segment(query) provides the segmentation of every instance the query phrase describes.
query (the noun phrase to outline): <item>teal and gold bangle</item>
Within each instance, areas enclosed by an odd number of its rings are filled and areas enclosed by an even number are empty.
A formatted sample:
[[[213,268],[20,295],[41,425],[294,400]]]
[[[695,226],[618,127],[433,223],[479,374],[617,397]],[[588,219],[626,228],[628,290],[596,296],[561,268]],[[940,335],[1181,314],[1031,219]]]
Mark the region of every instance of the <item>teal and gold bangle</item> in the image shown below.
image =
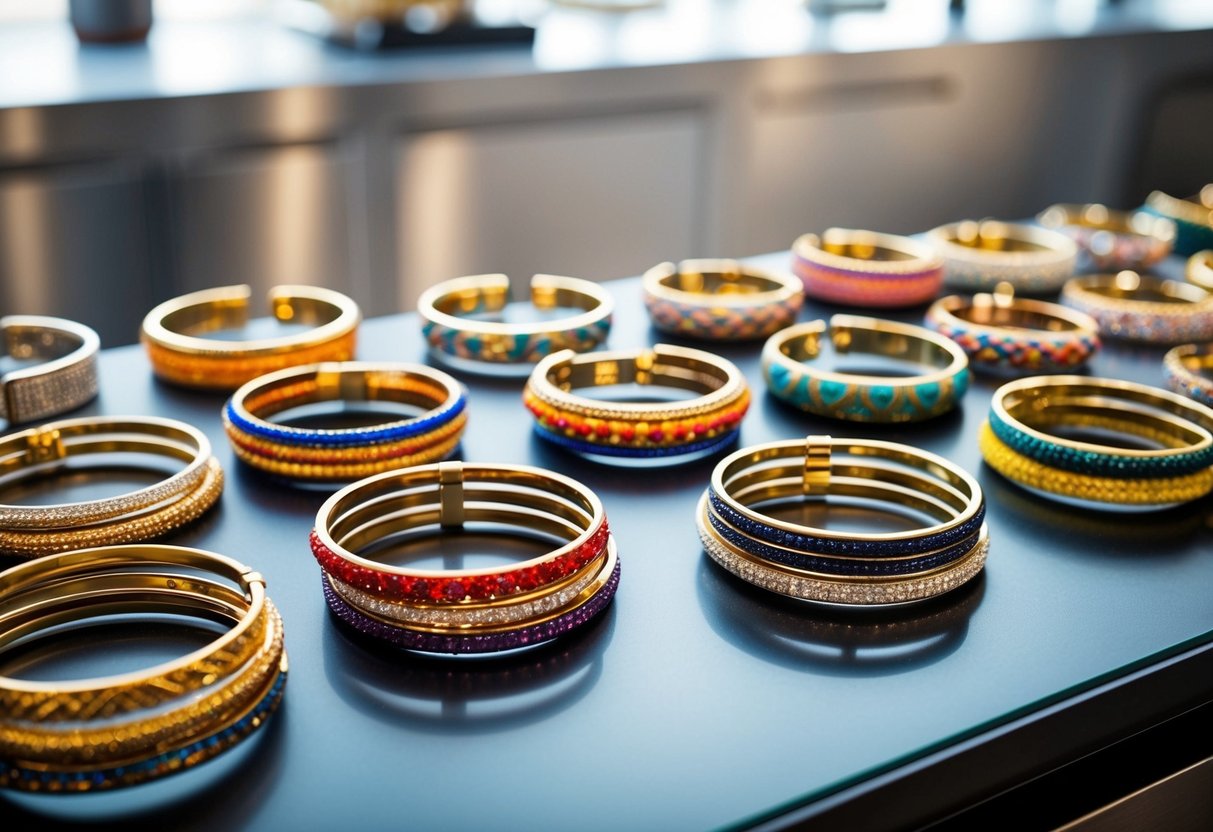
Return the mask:
[[[1188,256],[1205,249],[1213,249],[1213,184],[1204,185],[1200,193],[1187,198],[1176,198],[1160,191],[1154,191],[1148,197],[1144,206],[1145,211],[1174,221],[1176,228],[1174,251],[1177,255]]]
[[[1006,384],[993,394],[989,421],[981,428],[980,445],[987,463],[1018,484],[1049,497],[1078,500],[1088,504],[1161,508],[1204,496],[1213,486],[1213,410],[1167,391],[1125,381],[1077,376],[1025,378]],[[1073,439],[1075,430],[1092,436],[1117,435],[1126,437],[1127,442],[1115,445],[1099,439]],[[1145,449],[1124,446],[1147,444]]]
[[[1204,250],[1194,254],[1187,260],[1185,275],[1187,281],[1209,292],[1213,292],[1213,250]]]
[[[969,381],[968,358],[961,347],[948,338],[922,327],[871,318],[839,314],[829,319],[804,323],[778,332],[764,344],[762,359],[764,376],[771,394],[810,413],[844,420],[882,423],[915,421],[935,417],[952,409],[965,394]],[[903,377],[877,376],[820,369],[812,364],[823,353],[823,336],[827,336],[835,354],[860,353],[898,360],[920,368],[919,374]]]
[[[702,259],[663,263],[648,270],[642,278],[644,302],[654,327],[662,332],[696,339],[728,341],[764,338],[794,322],[803,302],[804,292],[799,280],[792,276],[769,272],[731,260],[710,260]]]
[[[1175,392],[1186,396],[1207,407],[1213,407],[1213,343],[1181,345],[1172,349],[1164,356],[1163,366],[1168,388]]]
[[[538,274],[531,279],[531,304],[538,310],[579,309],[578,313],[554,319],[512,323],[485,317],[502,313],[511,299],[509,278],[502,273],[455,278],[425,289],[418,301],[418,312],[423,322],[422,331],[433,355],[467,371],[484,372],[499,369],[528,369],[547,355],[567,349],[577,352],[589,352],[605,342],[610,331],[614,302],[608,291],[598,284],[577,278]]]

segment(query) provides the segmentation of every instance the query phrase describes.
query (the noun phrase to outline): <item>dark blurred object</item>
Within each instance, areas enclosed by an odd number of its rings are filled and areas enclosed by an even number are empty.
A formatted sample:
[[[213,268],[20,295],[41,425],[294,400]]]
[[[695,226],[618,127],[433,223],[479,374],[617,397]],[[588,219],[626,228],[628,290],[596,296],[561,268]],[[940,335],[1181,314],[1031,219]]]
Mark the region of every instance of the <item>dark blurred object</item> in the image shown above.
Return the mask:
[[[1213,179],[1213,100],[1213,75],[1180,77],[1160,88],[1145,100],[1138,121],[1143,127],[1139,141],[1136,167],[1122,201],[1126,205],[1141,204],[1151,191],[1157,190],[1183,198],[1196,193]]]
[[[128,43],[145,41],[152,24],[152,0],[70,0],[69,17],[78,39],[85,43]]]
[[[887,0],[806,0],[805,4],[808,11],[812,14],[822,16],[851,11],[884,11],[887,6]]]
[[[500,43],[533,43],[535,29],[520,22],[490,25],[476,18],[473,0],[290,0],[279,7],[284,23],[292,28],[312,34],[337,44],[357,49],[372,50],[385,48]]]

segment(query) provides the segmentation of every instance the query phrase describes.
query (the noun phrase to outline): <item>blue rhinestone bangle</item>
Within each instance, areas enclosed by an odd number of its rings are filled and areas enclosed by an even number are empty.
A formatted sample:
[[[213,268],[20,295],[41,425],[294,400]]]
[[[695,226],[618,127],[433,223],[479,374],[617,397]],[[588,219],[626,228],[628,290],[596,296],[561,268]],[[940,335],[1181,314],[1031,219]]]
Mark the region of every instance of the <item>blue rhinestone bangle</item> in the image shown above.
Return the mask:
[[[1143,457],[1118,454],[1116,448],[1110,447],[1105,451],[1094,451],[1066,446],[1026,433],[1015,425],[1004,421],[993,408],[989,414],[989,423],[995,435],[1005,444],[1017,453],[1046,465],[1064,470],[1087,475],[1134,478],[1141,477],[1172,477],[1198,472],[1213,464],[1213,445],[1187,452],[1180,450],[1171,455]]]
[[[969,539],[979,531],[985,516],[984,500],[972,515],[962,523],[942,531],[920,536],[898,539],[876,540],[863,540],[829,537],[819,537],[812,534],[787,531],[753,519],[735,510],[710,487],[708,493],[712,509],[722,520],[753,537],[766,542],[811,554],[826,555],[878,557],[923,554],[949,548]]]

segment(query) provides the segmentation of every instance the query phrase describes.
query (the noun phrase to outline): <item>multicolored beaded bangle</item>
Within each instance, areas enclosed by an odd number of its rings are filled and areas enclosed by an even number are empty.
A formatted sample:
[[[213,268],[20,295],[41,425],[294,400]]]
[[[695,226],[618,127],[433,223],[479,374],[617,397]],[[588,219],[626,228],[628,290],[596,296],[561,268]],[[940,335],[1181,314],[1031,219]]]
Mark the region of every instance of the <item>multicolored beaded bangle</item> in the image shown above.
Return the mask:
[[[1205,250],[1193,254],[1186,263],[1185,276],[1187,281],[1209,292],[1213,292],[1213,250]]]
[[[312,326],[307,331],[271,338],[240,341],[216,340],[199,334],[246,325],[251,288],[241,284],[194,292],[162,303],[151,310],[143,321],[141,337],[156,375],[163,380],[189,387],[217,390],[233,390],[253,378],[288,367],[326,361],[346,361],[354,357],[357,328],[362,317],[356,302],[339,292],[312,286],[285,285],[272,288],[268,299],[275,319],[279,322]]]
[[[1179,255],[1188,256],[1205,249],[1213,249],[1213,184],[1204,186],[1199,194],[1186,198],[1176,198],[1159,191],[1151,192],[1142,208],[1147,212],[1172,220],[1176,226],[1174,252]]]
[[[262,577],[241,564],[213,553],[169,546],[116,546],[70,552],[17,566],[0,575],[0,650],[22,645],[40,633],[113,615],[194,615],[208,621],[230,621],[234,627],[207,646],[183,658],[142,672],[76,682],[53,683],[0,678],[5,706],[0,712],[0,787],[49,792],[97,791],[127,786],[191,768],[233,746],[263,724],[281,699],[287,668],[281,620],[265,593]]]
[[[151,417],[99,417],[56,421],[0,438],[0,476],[11,480],[41,477],[56,463],[66,459],[102,457],[115,453],[132,453],[186,465],[183,469],[151,486],[116,496],[92,501],[33,506],[0,504],[0,553],[23,557],[34,557],[93,546],[133,543],[155,538],[197,519],[217,501],[223,487],[223,473],[206,436],[190,425],[178,421]]]
[[[958,588],[977,576],[985,565],[989,547],[987,527],[983,525],[977,539],[961,558],[944,567],[899,578],[890,578],[879,581],[831,580],[822,576],[786,569],[752,556],[714,534],[704,522],[701,513],[698,526],[701,543],[709,557],[727,571],[744,581],[777,594],[808,601],[852,607],[876,607],[906,604],[937,597]]]
[[[804,293],[799,281],[793,277],[764,271],[732,260],[712,260],[702,259],[660,264],[648,270],[642,278],[644,302],[654,327],[663,332],[692,338],[729,341],[762,338],[794,322],[803,302]]]
[[[296,367],[263,376],[244,385],[230,399],[223,411],[224,428],[238,457],[246,463],[281,477],[309,480],[334,480],[353,479],[391,469],[422,464],[446,457],[457,447],[466,423],[467,397],[462,385],[446,373],[420,364],[344,362]],[[365,427],[332,429],[300,428],[268,421],[275,415],[318,402],[371,402],[389,402],[425,411],[420,415]]]
[[[1176,229],[1174,221],[1143,211],[1114,211],[1101,204],[1055,204],[1037,215],[1037,222],[1043,227],[1063,233],[1075,241],[1091,264],[1102,270],[1146,269],[1164,259],[1174,249]]]
[[[1062,294],[1062,302],[1096,319],[1102,335],[1128,340],[1160,344],[1195,342],[1213,339],[1213,295],[1191,284],[1141,275],[1131,271],[1123,271],[1114,275],[1090,275],[1074,278],[1065,285]]]
[[[861,230],[830,228],[820,236],[805,233],[792,244],[793,269],[803,282],[806,294],[815,299],[833,303],[871,308],[890,308],[912,306],[928,302],[937,296],[943,281],[943,262],[931,247],[909,238]]]
[[[392,642],[417,649],[432,649],[442,638],[451,652],[506,648],[487,646],[522,637],[527,642],[558,619],[566,621],[603,590],[618,566],[615,549],[600,502],[588,489],[573,480],[541,469],[521,466],[442,463],[369,478],[339,491],[322,506],[312,536],[312,550],[325,573],[325,590],[332,609],[349,624],[368,619],[400,632]],[[481,522],[562,538],[569,542],[518,565],[483,569],[427,570],[381,564],[354,553],[400,533],[429,527],[458,528]]]
[[[771,394],[810,413],[850,421],[883,422],[915,421],[937,416],[954,408],[969,387],[968,355],[953,341],[922,327],[858,316],[837,314],[827,322],[819,320],[790,327],[773,335],[764,345],[762,356],[763,373]],[[903,377],[874,376],[819,369],[808,364],[821,356],[823,336],[827,335],[835,354],[861,353],[906,361],[928,369],[920,374]]]
[[[578,355],[568,352],[552,355],[537,365],[524,390],[524,403],[534,416],[537,436],[589,457],[628,457],[667,460],[705,454],[732,442],[751,400],[744,376],[734,364],[708,352],[658,343],[652,349]],[[645,403],[592,399],[572,392],[581,389],[626,384],[684,389],[701,395],[694,399],[656,403]]]
[[[1163,364],[1167,385],[1172,391],[1186,396],[1207,407],[1213,407],[1213,360],[1213,343],[1181,345],[1172,349],[1164,356]]]
[[[1005,374],[1069,372],[1082,367],[1100,347],[1097,322],[1086,314],[1049,302],[1015,298],[1009,284],[1001,284],[994,294],[977,294],[971,298],[955,295],[940,299],[931,306],[925,317],[926,325],[954,341],[965,351],[974,370]]]
[[[433,353],[465,370],[482,372],[494,368],[521,367],[528,371],[533,364],[548,355],[566,349],[583,352],[595,349],[608,338],[615,303],[608,291],[598,284],[576,278],[537,274],[531,280],[531,304],[538,309],[577,308],[585,311],[569,317],[523,323],[510,323],[471,316],[502,312],[510,300],[510,279],[502,273],[458,278],[434,285],[423,292],[418,301],[418,312],[423,321],[422,332]]]
[[[1042,228],[987,220],[982,222],[966,221],[941,226],[927,232],[927,240],[944,260],[944,283],[964,291],[990,291],[1002,282],[1010,283],[1018,293],[1033,295],[1048,294],[1058,291],[1074,272],[1078,251],[1076,243],[1064,234]]]
[[[81,407],[96,397],[98,390],[96,359],[100,346],[99,336],[91,328],[65,319],[41,316],[0,316],[0,352],[20,361],[37,363],[0,375],[0,419],[16,424],[44,419]]]
[[[1149,510],[1164,509],[1200,498],[1213,490],[1213,468],[1175,477],[1145,478],[1102,477],[1080,474],[1046,465],[1017,453],[998,438],[987,422],[983,422],[979,434],[979,446],[984,459],[993,469],[1018,485],[1044,497],[1096,508],[1137,508]]]
[[[1126,381],[1079,376],[1021,379],[1001,386],[992,397],[988,424],[992,433],[1013,452],[1052,468],[1099,477],[1144,478],[1172,477],[1198,472],[1213,466],[1213,411],[1171,392]],[[1160,444],[1160,449],[1142,450],[1071,439],[1058,432],[1057,427],[1111,430]]]

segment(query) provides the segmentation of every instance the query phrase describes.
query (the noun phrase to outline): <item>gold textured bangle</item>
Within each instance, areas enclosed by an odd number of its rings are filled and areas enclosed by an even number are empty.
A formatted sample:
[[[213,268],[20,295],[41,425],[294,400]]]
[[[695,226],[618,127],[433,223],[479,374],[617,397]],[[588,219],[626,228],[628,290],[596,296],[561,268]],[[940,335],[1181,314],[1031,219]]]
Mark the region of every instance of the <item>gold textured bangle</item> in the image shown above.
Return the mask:
[[[733,363],[711,353],[659,343],[650,350],[633,350],[576,355],[568,351],[547,357],[534,368],[524,391],[524,403],[534,416],[537,436],[572,451],[591,457],[646,458],[660,460],[709,453],[734,440],[749,403],[749,391],[743,375]],[[686,390],[698,394],[694,399],[666,402],[636,402],[596,399],[573,391],[625,384]]]
[[[1043,227],[1063,233],[1072,238],[1096,268],[1106,270],[1137,269],[1148,268],[1165,258],[1173,249],[1177,232],[1175,221],[1144,211],[1117,211],[1100,204],[1059,204],[1051,206],[1037,215],[1037,222]]]
[[[1088,275],[1074,278],[1066,283],[1062,293],[1062,302],[1096,319],[1102,333],[1109,336],[1150,343],[1169,344],[1213,340],[1213,295],[1192,284],[1123,271],[1116,274]]]
[[[1193,254],[1186,263],[1185,274],[1187,281],[1209,292],[1213,292],[1213,250],[1205,250]]]
[[[113,546],[68,553],[18,566],[0,574],[0,650],[21,645],[49,630],[114,615],[173,613],[225,624],[229,629],[206,646],[183,657],[140,672],[98,679],[53,683],[0,678],[0,786],[35,791],[84,791],[121,787],[194,766],[240,741],[268,718],[280,699],[287,669],[280,617],[266,596],[262,576],[232,559],[199,550],[165,546]]]
[[[0,419],[15,424],[39,420],[81,407],[96,397],[98,390],[96,359],[100,346],[99,336],[91,328],[65,319],[40,316],[0,316],[0,351],[18,360],[38,363],[0,375]]]
[[[828,302],[866,308],[906,307],[925,303],[937,296],[943,279],[943,262],[931,246],[907,237],[853,229],[829,228],[822,235],[804,234],[792,244],[793,269],[803,282],[806,294],[810,297]]]
[[[339,292],[312,286],[286,285],[273,288],[268,298],[275,320],[310,326],[305,332],[277,337],[242,341],[227,341],[201,337],[202,333],[242,326],[248,321],[250,287],[239,285],[199,291],[169,300],[149,311],[143,322],[141,337],[156,375],[166,381],[190,387],[218,390],[232,390],[255,377],[287,367],[324,361],[345,361],[354,357],[356,331],[362,316],[356,302]]]
[[[896,422],[915,421],[937,416],[954,408],[969,388],[968,356],[956,342],[934,331],[914,325],[859,316],[837,314],[827,321],[821,320],[798,324],[775,333],[764,345],[762,353],[763,374],[772,395],[809,412],[838,419],[868,422]],[[812,364],[822,355],[823,336],[827,336],[835,354],[863,353],[910,362],[921,368],[916,375],[901,377],[878,376],[826,370]]]
[[[990,291],[1003,281],[1010,283],[1018,293],[1037,295],[1057,292],[1074,273],[1078,249],[1073,240],[1057,232],[1033,226],[986,220],[981,222],[965,221],[941,226],[927,232],[927,239],[944,260],[945,284],[967,291]]]
[[[1022,486],[1047,496],[1071,498],[1092,503],[1162,508],[1199,498],[1213,489],[1213,468],[1175,477],[1129,479],[1079,474],[1043,464],[1015,452],[995,435],[988,422],[983,422],[979,435],[979,447],[987,464],[1004,476]]]
[[[425,290],[418,299],[418,313],[423,321],[423,335],[435,355],[466,370],[481,372],[494,367],[517,367],[529,371],[531,365],[548,355],[566,349],[583,352],[593,349],[605,341],[609,334],[614,306],[613,298],[604,287],[590,281],[569,277],[535,274],[530,283],[532,305],[539,309],[576,308],[584,311],[569,317],[523,323],[510,323],[471,317],[483,313],[500,313],[509,303],[510,279],[502,273],[457,278],[437,284]]]
[[[732,260],[697,259],[662,263],[648,270],[642,278],[644,302],[654,327],[663,332],[706,340],[745,340],[765,337],[794,322],[803,302],[804,291],[797,277],[767,271]]]

